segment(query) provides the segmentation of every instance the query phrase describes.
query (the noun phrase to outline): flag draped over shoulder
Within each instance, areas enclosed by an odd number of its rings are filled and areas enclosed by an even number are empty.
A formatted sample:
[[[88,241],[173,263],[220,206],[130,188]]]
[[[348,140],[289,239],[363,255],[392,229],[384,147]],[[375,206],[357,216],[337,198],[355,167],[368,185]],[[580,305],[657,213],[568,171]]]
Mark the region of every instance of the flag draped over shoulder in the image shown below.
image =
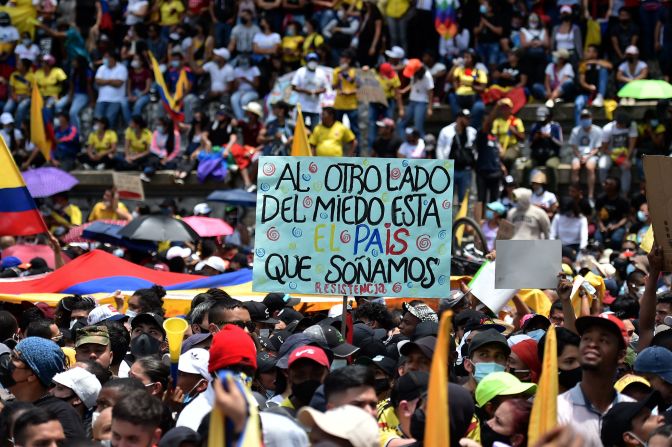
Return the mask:
[[[231,434],[231,421],[225,418],[224,414],[215,406],[211,412],[208,437],[208,447],[259,447],[263,445],[262,440],[262,435],[260,427],[260,420],[258,404],[249,389],[240,382],[231,380],[227,386],[237,386],[247,402],[248,408],[248,416],[242,433],[237,436]],[[218,377],[214,380],[221,380]],[[227,436],[227,429],[229,433]]]
[[[555,327],[552,324],[547,331],[544,352],[541,376],[539,380],[537,391],[534,401],[529,423],[528,434],[528,445],[534,445],[540,437],[554,428],[557,424],[558,369],[557,352],[557,343]]]
[[[458,28],[457,23],[457,16],[456,12],[459,5],[458,0],[437,0],[435,3],[436,7],[435,12],[435,28],[438,34],[444,38],[447,39],[453,38],[457,33]]]
[[[9,235],[13,236],[37,234],[47,232],[48,230],[36,205],[26,186],[19,170],[3,138],[0,138],[0,236]]]
[[[452,311],[447,311],[442,314],[437,338],[436,347],[432,361],[429,380],[424,443],[425,447],[442,447],[450,445],[450,439],[448,401],[448,356],[451,331]]]
[[[43,99],[36,82],[33,82],[31,95],[30,116],[30,138],[32,142],[40,151],[47,161],[51,160],[51,151],[52,145],[48,138],[47,134],[43,112]]]
[[[292,144],[291,153],[292,156],[311,156],[311,152],[303,117],[300,104],[297,104],[297,117]]]
[[[184,121],[184,115],[182,111],[182,101],[189,88],[189,82],[186,70],[182,69],[176,84],[174,94],[171,93],[167,86],[162,72],[157,61],[151,52],[148,52],[155,81],[157,85],[160,98],[164,108],[174,121],[180,122]]]

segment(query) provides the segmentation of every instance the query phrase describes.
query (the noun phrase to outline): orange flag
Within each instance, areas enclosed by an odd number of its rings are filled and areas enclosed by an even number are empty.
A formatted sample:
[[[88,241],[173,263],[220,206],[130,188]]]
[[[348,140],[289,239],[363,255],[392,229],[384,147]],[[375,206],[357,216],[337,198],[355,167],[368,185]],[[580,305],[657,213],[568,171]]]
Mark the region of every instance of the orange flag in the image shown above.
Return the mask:
[[[429,380],[424,443],[425,447],[444,447],[450,445],[448,398],[448,357],[452,318],[452,311],[445,311],[442,315],[434,355],[432,361]]]
[[[306,130],[300,104],[297,104],[297,117],[291,151],[291,156],[312,156]]]
[[[540,437],[557,426],[558,369],[557,352],[557,344],[555,327],[552,324],[547,331],[544,349],[542,372],[539,381],[536,395],[531,413],[528,431],[528,445],[534,445]]]

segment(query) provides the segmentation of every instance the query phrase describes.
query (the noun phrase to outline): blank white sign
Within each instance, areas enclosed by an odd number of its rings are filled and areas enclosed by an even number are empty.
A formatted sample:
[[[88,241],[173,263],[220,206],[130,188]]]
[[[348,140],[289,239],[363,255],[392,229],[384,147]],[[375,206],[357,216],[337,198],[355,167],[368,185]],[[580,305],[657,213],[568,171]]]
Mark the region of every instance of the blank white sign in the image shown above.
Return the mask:
[[[496,255],[495,288],[500,289],[547,289],[556,287],[558,280],[557,275],[561,271],[562,257],[562,243],[558,240],[496,240]]]

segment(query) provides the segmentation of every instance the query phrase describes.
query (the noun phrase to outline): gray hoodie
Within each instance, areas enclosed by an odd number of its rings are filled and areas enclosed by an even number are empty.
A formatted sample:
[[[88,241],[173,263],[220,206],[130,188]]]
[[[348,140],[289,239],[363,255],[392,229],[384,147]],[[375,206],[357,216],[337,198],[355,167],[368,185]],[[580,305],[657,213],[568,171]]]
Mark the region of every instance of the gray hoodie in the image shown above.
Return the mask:
[[[530,204],[530,200],[532,193],[531,189],[523,188],[516,188],[513,192],[517,202],[517,206],[509,211],[507,218],[511,221],[514,227],[514,234],[512,239],[523,240],[549,239],[550,221],[545,211],[538,207]]]

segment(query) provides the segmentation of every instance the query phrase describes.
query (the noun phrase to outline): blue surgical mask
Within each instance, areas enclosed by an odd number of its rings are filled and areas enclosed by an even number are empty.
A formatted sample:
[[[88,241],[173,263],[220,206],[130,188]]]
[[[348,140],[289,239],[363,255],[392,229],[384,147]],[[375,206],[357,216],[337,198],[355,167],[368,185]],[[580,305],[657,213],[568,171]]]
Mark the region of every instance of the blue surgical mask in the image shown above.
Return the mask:
[[[505,372],[505,366],[492,362],[481,362],[475,364],[475,369],[473,374],[475,379],[477,383],[481,381],[484,377],[490,374],[496,372]]]
[[[637,218],[639,222],[646,222],[648,219],[648,215],[642,211],[640,210],[638,211],[637,212]]]
[[[110,66],[110,62],[109,58],[104,58],[103,60],[103,64],[105,67],[109,67]]]
[[[581,119],[580,122],[581,127],[586,128],[591,127],[592,125],[592,119],[588,118],[583,118],[585,119]]]
[[[487,5],[483,4],[481,4],[479,9],[481,14],[486,14],[488,11]]]
[[[495,216],[495,215],[494,211],[490,210],[491,209],[486,209],[485,214],[485,218],[488,220],[493,220]]]
[[[199,380],[189,391],[185,396],[183,400],[183,404],[186,405],[194,399],[199,394],[192,394],[195,388],[199,386],[201,382],[201,380]]]
[[[654,130],[660,123],[658,119],[651,119],[649,122],[652,128],[653,126]]]
[[[538,342],[544,336],[545,332],[543,329],[537,329],[526,333],[526,335]]]
[[[174,61],[170,61],[170,63],[171,67],[176,68],[178,68],[180,65],[180,61],[176,60],[172,60]]]

